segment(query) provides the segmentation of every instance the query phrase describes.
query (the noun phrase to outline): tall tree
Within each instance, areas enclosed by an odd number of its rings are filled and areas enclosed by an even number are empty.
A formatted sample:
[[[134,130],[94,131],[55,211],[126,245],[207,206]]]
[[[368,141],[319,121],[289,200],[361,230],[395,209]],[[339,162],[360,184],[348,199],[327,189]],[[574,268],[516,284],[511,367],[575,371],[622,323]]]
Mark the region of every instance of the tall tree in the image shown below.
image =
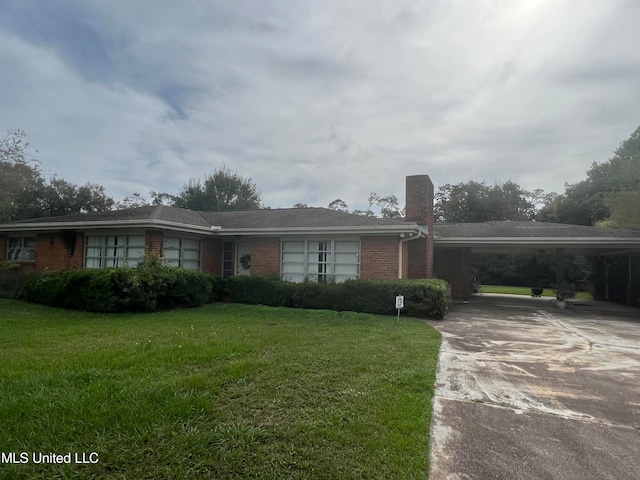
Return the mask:
[[[441,186],[435,196],[435,210],[436,220],[441,222],[472,223],[501,220],[530,220],[534,218],[536,212],[533,200],[543,194],[539,190],[533,194],[524,190],[518,185],[512,181],[488,186],[483,182],[470,181],[453,185],[449,184]]]
[[[587,225],[593,225],[606,220],[613,214],[613,210],[617,208],[617,217],[623,214],[621,209],[624,199],[631,200],[636,197],[629,192],[640,192],[640,126],[614,151],[612,158],[605,162],[592,164],[587,173],[587,178],[579,183],[566,185],[564,194],[558,196],[540,211],[539,219],[549,221]]]
[[[256,185],[251,180],[240,175],[236,172],[232,172],[226,167],[222,167],[206,175],[204,181],[197,179],[191,179],[185,184],[174,202],[174,206],[195,210],[208,211],[259,210],[262,198],[261,194]]]
[[[48,181],[42,175],[39,162],[31,156],[29,143],[25,141],[26,133],[20,130],[12,130],[0,142],[0,222],[32,218],[109,210],[113,207],[115,201],[106,195],[104,188],[97,184],[88,183],[80,187],[55,176]]]
[[[35,184],[43,183],[43,179],[38,162],[31,156],[29,143],[23,140],[26,135],[24,131],[18,130],[11,130],[0,141],[0,223],[15,219],[17,207],[17,198],[21,193]]]

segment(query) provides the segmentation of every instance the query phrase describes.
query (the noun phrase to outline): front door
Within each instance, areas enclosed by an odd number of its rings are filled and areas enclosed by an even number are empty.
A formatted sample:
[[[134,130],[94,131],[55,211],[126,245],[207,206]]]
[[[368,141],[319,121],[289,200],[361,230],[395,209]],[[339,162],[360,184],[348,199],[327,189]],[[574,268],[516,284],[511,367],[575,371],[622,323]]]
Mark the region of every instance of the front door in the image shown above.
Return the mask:
[[[246,240],[241,240],[237,242],[236,257],[236,275],[250,275],[251,263],[251,245],[250,241]]]

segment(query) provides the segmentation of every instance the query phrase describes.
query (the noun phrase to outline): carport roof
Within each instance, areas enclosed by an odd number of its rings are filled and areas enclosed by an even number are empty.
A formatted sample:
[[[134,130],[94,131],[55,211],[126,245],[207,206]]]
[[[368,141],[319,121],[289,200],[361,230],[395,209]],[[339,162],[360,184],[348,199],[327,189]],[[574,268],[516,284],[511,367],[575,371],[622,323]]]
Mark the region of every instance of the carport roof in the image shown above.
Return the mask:
[[[506,249],[513,251],[532,251],[540,254],[548,249],[562,248],[579,253],[619,253],[623,251],[631,251],[640,250],[640,230],[631,230],[525,221],[496,221],[483,223],[436,224],[434,230],[434,242],[436,247],[469,247],[475,250],[492,251],[499,253],[506,253]]]

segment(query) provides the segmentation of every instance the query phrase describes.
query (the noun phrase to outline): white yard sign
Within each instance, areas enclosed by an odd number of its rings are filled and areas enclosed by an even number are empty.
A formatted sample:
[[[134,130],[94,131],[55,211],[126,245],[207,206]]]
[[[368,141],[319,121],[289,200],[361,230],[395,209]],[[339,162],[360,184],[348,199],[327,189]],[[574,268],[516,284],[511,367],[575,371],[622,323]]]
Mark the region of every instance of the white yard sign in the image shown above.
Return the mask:
[[[399,322],[400,311],[403,307],[404,309],[404,296],[402,295],[397,295],[396,298],[396,308],[398,312],[398,320]]]

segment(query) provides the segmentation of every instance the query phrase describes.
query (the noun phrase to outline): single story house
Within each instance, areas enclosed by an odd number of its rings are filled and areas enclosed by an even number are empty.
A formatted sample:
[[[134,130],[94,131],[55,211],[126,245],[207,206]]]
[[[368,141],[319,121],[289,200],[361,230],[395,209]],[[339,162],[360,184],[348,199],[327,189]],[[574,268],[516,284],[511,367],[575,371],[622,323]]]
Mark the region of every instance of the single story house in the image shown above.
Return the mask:
[[[612,255],[637,255],[640,251],[640,231],[529,222],[489,222],[481,224],[434,224],[434,187],[428,175],[406,176],[406,196],[405,219],[380,219],[340,212],[324,208],[300,208],[221,212],[203,212],[164,206],[150,206],[112,211],[25,220],[0,224],[0,261],[7,260],[38,271],[74,268],[103,268],[137,264],[147,250],[161,256],[168,264],[225,276],[258,274],[276,276],[284,280],[321,282],[354,279],[442,278],[451,283],[453,298],[468,299],[472,293],[471,257],[474,252],[505,253],[553,254],[559,259],[567,253],[579,253],[601,258]],[[640,295],[639,278],[629,258],[626,288],[628,301]],[[558,270],[558,280],[562,281],[562,271]]]
[[[324,208],[299,208],[220,212],[203,212],[158,205],[112,211],[23,220],[0,225],[0,261],[8,260],[39,271],[73,268],[102,268],[138,264],[147,250],[163,257],[168,264],[226,276],[255,274],[276,276],[289,281],[343,281],[349,279],[377,279],[422,278],[432,276],[433,222],[433,184],[427,175],[406,177],[407,193],[406,219],[380,219],[340,212]]]

